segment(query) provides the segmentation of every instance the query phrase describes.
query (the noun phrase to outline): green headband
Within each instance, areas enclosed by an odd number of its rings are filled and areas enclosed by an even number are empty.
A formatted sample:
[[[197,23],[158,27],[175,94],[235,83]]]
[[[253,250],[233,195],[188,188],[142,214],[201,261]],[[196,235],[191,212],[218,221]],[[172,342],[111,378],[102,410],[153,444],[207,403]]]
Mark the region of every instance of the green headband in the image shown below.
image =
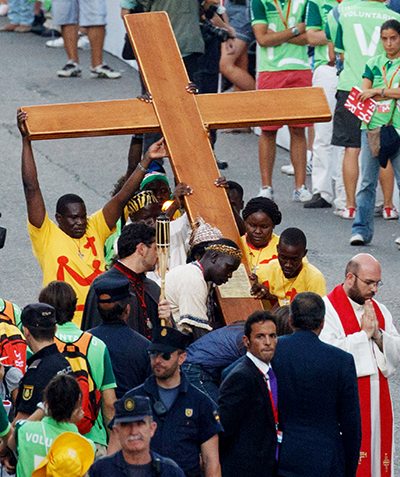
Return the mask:
[[[170,186],[167,178],[164,174],[154,173],[149,173],[151,174],[147,174],[143,180],[140,185],[140,190],[143,190],[146,185],[151,182],[157,180],[161,180],[167,183],[168,187]]]

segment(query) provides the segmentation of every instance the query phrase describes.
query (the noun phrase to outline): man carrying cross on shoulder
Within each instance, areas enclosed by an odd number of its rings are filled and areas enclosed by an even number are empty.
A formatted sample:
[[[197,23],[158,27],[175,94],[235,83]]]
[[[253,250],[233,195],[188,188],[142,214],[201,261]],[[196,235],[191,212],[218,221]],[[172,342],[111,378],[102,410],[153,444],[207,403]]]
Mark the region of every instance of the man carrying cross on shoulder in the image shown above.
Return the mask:
[[[118,194],[111,198],[102,209],[87,217],[86,207],[83,199],[74,194],[67,194],[61,197],[57,203],[55,216],[58,226],[48,216],[39,184],[36,166],[26,123],[27,113],[19,110],[17,116],[18,124],[22,137],[22,177],[28,212],[28,230],[32,244],[34,254],[38,261],[43,273],[43,286],[54,280],[64,281],[70,284],[76,292],[78,300],[74,321],[80,327],[85,299],[91,282],[105,270],[104,251],[104,243],[113,230],[126,204],[140,184],[152,160],[168,155],[163,138],[153,144]]]

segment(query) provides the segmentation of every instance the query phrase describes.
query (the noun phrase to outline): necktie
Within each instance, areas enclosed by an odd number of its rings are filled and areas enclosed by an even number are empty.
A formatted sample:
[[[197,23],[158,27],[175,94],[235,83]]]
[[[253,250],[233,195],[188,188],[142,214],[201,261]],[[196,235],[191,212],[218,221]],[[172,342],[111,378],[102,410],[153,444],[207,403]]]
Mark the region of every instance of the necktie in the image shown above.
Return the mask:
[[[276,376],[271,367],[270,367],[268,371],[269,382],[271,393],[274,403],[275,409],[279,408],[278,407],[278,396],[277,381]]]

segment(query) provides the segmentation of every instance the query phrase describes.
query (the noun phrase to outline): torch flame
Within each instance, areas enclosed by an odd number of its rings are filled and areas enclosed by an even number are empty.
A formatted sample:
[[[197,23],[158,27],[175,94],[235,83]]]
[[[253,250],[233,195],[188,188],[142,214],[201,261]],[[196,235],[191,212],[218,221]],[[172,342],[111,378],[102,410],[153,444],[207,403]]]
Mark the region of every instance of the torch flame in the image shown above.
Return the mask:
[[[166,211],[173,203],[174,202],[170,200],[165,202],[164,203],[162,207],[162,211]]]

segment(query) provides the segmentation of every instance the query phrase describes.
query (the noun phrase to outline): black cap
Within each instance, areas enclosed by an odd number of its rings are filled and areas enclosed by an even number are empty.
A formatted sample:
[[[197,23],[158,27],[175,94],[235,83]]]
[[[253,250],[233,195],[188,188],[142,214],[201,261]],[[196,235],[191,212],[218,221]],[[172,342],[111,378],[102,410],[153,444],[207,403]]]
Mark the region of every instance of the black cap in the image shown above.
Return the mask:
[[[114,422],[134,422],[143,420],[147,416],[151,416],[153,415],[149,398],[144,396],[130,396],[128,397],[124,397],[114,402],[115,414],[114,418]]]
[[[185,350],[189,344],[190,340],[189,336],[173,328],[167,327],[162,327],[158,328],[154,328],[152,332],[152,342],[149,347],[149,351],[153,350],[163,352],[173,352],[178,349]]]
[[[116,277],[107,276],[105,273],[104,277],[99,280],[94,282],[93,286],[97,295],[99,303],[114,303],[130,296],[130,281],[126,276]]]
[[[23,309],[21,315],[21,319],[22,325],[27,326],[49,328],[56,325],[56,314],[55,309],[51,306],[47,304],[43,303],[37,303],[28,305]]]

